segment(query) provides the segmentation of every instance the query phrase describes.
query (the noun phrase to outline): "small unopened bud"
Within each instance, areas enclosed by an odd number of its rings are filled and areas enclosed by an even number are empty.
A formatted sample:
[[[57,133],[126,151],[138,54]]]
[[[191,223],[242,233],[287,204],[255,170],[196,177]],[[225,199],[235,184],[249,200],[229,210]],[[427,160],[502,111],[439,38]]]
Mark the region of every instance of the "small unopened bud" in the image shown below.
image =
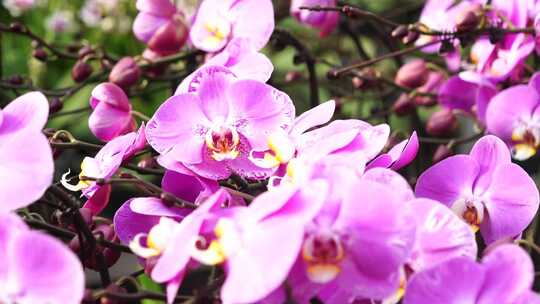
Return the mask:
[[[339,74],[338,71],[332,69],[327,72],[327,78],[331,80],[334,80],[339,78]]]
[[[113,283],[106,288],[106,292],[118,294],[127,293],[126,289]],[[110,297],[105,296],[101,298],[99,303],[102,304],[121,304],[128,303],[128,302]]]
[[[50,114],[58,112],[63,108],[63,103],[61,99],[57,97],[53,97],[55,98],[52,98],[49,104],[49,112]]]
[[[392,37],[398,39],[402,39],[408,35],[409,31],[406,25],[400,25],[393,30],[391,34]]]
[[[130,87],[138,82],[141,75],[141,70],[134,59],[131,57],[124,57],[114,66],[109,76],[109,81],[112,82],[125,89]]]
[[[41,61],[46,61],[48,56],[47,52],[42,48],[41,47],[37,47],[39,48],[34,49],[32,53],[32,56],[37,59]]]
[[[351,81],[354,88],[356,89],[360,89],[365,86],[365,82],[362,78],[354,76]]]
[[[95,304],[95,300],[93,295],[93,291],[90,289],[85,289],[82,301],[81,303],[84,304]]]
[[[456,18],[456,29],[461,32],[463,32],[473,30],[477,27],[480,21],[480,19],[478,15],[472,10],[468,10],[461,12]]]
[[[433,136],[447,136],[451,134],[455,130],[457,126],[457,120],[453,112],[449,109],[442,109],[432,114],[428,120],[426,126],[426,132]]]
[[[409,31],[406,36],[402,39],[402,42],[405,44],[411,44],[417,41],[420,36],[420,35],[418,32],[414,31]]]
[[[139,161],[137,165],[139,168],[148,169],[153,169],[158,168],[158,164],[155,158],[151,156],[148,156]]]
[[[424,60],[420,59],[416,59],[407,63],[399,69],[396,75],[395,80],[396,84],[412,89],[417,88],[425,84],[428,80],[429,72],[426,64]]]
[[[16,32],[23,32],[25,30],[25,26],[20,22],[12,22],[9,27],[11,31]]]
[[[411,98],[406,94],[401,94],[400,96],[395,102],[392,107],[393,112],[397,115],[399,116],[403,116],[409,114],[415,109],[415,105]]]
[[[434,153],[432,160],[434,164],[435,163],[439,162],[442,160],[452,155],[452,150],[446,145],[439,145]]]
[[[82,59],[88,55],[93,54],[94,52],[93,48],[89,46],[84,46],[80,48],[78,52],[79,59]]]
[[[291,83],[296,81],[302,78],[302,73],[298,71],[289,71],[285,76],[285,82],[287,83]]]
[[[18,75],[13,75],[8,79],[9,83],[15,85],[19,85],[23,84],[24,80],[24,78],[20,75],[16,74]]]
[[[74,66],[73,66],[71,74],[74,81],[78,83],[85,81],[92,73],[93,71],[91,65],[81,60],[78,60]]]

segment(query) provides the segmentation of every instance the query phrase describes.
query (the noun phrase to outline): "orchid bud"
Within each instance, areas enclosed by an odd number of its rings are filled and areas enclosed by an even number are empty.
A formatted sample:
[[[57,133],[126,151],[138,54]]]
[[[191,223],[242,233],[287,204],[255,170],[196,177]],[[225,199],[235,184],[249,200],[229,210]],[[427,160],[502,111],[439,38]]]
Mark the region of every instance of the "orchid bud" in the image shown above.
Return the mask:
[[[285,82],[287,83],[291,83],[302,78],[302,73],[298,71],[289,71],[285,76]]]
[[[416,59],[407,63],[399,69],[395,78],[395,82],[399,85],[412,89],[417,88],[423,85],[427,82],[429,74],[425,61],[420,59]]]
[[[14,32],[23,32],[25,30],[25,26],[22,23],[18,22],[12,22],[9,26],[10,30]]]
[[[457,120],[455,116],[451,110],[447,109],[442,109],[432,114],[428,120],[426,125],[426,129],[427,133],[433,136],[447,136],[451,134],[455,130],[457,126]]]
[[[9,83],[15,85],[19,85],[23,84],[24,80],[24,78],[20,75],[16,74],[8,78]]]
[[[392,109],[395,114],[399,116],[403,116],[409,114],[415,109],[415,105],[412,99],[406,94],[401,94],[399,98],[397,99],[393,105]]]
[[[406,25],[400,25],[393,30],[391,34],[392,37],[398,39],[402,39],[406,37],[408,35],[409,31]]]
[[[158,164],[155,158],[151,156],[148,156],[139,161],[137,165],[139,168],[148,169],[153,169],[158,168],[159,165]]]
[[[63,103],[61,99],[57,97],[53,98],[52,98],[49,105],[49,112],[50,114],[58,112],[63,108]]]
[[[106,289],[107,292],[112,293],[118,293],[122,294],[123,293],[127,293],[126,289],[113,283],[109,285]],[[101,298],[99,303],[102,304],[119,304],[126,303],[125,301],[119,300],[105,296]]]
[[[184,21],[179,19],[175,18],[159,28],[148,42],[148,47],[153,50],[161,54],[169,54],[177,52],[185,43],[188,37],[189,31],[187,26]]]
[[[452,155],[452,151],[447,145],[441,144],[443,145],[439,145],[433,155],[432,161],[433,163],[437,163],[446,158]]]
[[[78,60],[74,66],[73,66],[71,74],[74,81],[78,83],[80,83],[86,80],[92,74],[93,70],[91,66],[87,63],[81,60]]]
[[[109,76],[109,81],[114,83],[119,86],[125,89],[130,87],[138,82],[141,75],[141,70],[134,59],[131,57],[124,57],[114,66]]]
[[[83,47],[79,49],[78,53],[78,57],[81,59],[90,54],[94,53],[94,50],[89,46],[83,46]]]
[[[361,78],[356,76],[354,77],[353,77],[351,81],[354,88],[356,89],[360,89],[365,85],[365,81]]]
[[[402,42],[405,44],[411,44],[417,41],[420,36],[420,35],[418,32],[414,31],[409,31],[407,35],[402,39]]]
[[[37,47],[39,48],[34,49],[32,53],[32,56],[37,59],[41,61],[46,61],[48,56],[47,52],[42,48],[41,47]]]

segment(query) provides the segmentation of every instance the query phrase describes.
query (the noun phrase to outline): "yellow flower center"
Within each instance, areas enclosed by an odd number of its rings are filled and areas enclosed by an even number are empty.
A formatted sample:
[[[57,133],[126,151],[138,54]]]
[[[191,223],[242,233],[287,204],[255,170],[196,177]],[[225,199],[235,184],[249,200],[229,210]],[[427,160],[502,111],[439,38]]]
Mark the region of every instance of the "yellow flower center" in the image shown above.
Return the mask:
[[[311,235],[305,240],[302,249],[302,257],[307,266],[306,271],[308,277],[311,281],[322,284],[327,283],[336,278],[341,271],[341,262],[344,258],[344,249],[338,236],[331,233],[324,233],[326,234]]]

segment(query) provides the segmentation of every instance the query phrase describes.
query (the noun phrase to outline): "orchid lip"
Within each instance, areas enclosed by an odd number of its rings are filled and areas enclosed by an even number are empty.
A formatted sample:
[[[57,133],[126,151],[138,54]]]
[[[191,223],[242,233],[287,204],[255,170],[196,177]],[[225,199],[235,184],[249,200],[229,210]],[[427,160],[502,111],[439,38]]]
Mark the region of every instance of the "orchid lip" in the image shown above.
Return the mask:
[[[481,201],[474,198],[469,199],[463,198],[458,200],[452,205],[451,209],[462,219],[471,226],[474,232],[478,231],[479,227],[482,222],[484,218],[484,207]]]
[[[209,240],[203,236],[199,236],[195,238],[191,249],[191,257],[202,264],[209,265],[217,265],[223,263],[240,248],[241,244],[239,237],[236,231],[235,225],[231,220],[225,219],[220,219],[215,226],[214,231],[215,239]]]
[[[237,131],[232,127],[224,127],[223,126],[219,127],[211,128],[206,134],[205,138],[205,142],[208,148],[211,152],[212,157],[217,161],[230,160],[237,158],[239,154],[238,148],[240,141],[240,137]]]
[[[307,263],[306,273],[311,281],[318,283],[327,283],[335,279],[341,271],[341,267],[340,263],[344,259],[345,253],[342,243],[338,235],[331,232],[329,233],[321,233],[308,236],[302,248],[302,259]]]

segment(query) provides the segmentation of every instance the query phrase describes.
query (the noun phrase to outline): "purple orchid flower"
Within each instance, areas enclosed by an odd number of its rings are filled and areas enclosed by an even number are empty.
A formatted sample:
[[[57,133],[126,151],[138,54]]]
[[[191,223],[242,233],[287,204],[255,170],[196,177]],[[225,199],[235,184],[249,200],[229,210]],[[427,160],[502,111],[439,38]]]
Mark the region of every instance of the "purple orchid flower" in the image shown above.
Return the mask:
[[[416,189],[416,196],[434,199],[448,206],[461,218],[475,229],[479,228],[484,239],[488,244],[506,237],[516,237],[526,228],[536,213],[539,203],[539,193],[534,182],[524,170],[511,162],[508,148],[501,140],[494,136],[488,135],[480,139],[474,146],[469,155],[458,155],[447,158],[428,169],[418,178]]]
[[[403,202],[401,196],[394,192],[387,191],[385,185],[371,179],[362,179],[347,183],[351,176],[332,180],[329,193],[320,212],[305,228],[305,234],[301,253],[288,278],[294,298],[301,303],[308,303],[311,298],[316,296],[325,303],[351,303],[358,298],[367,298],[382,300],[396,292],[400,286],[401,271],[411,252],[415,234],[415,224],[407,208],[402,208]],[[342,193],[341,201],[331,193]],[[360,193],[362,197],[361,202],[357,198]]]
[[[339,12],[324,11],[318,12],[299,8],[304,7],[313,7],[317,6],[326,7],[334,7],[338,4],[336,0],[293,0],[291,3],[290,12],[292,16],[302,23],[311,26],[320,30],[320,37],[324,37],[330,34],[336,27],[339,21]]]
[[[191,41],[196,48],[209,52],[217,52],[221,50],[234,38],[241,37],[249,40],[255,50],[260,50],[265,46],[269,39],[274,28],[274,13],[272,1],[268,0],[204,0],[200,5],[190,32],[190,37]]]
[[[438,91],[438,99],[441,105],[452,110],[461,110],[468,113],[475,113],[480,122],[485,124],[486,120],[486,112],[491,98],[497,94],[497,89],[495,85],[481,77],[474,77],[474,75],[464,73],[458,76],[451,77]]]
[[[487,303],[509,303],[513,304],[534,303],[540,303],[540,298],[531,289],[534,278],[534,268],[529,256],[524,250],[515,245],[508,244],[499,246],[483,258],[481,263],[477,263],[473,257],[458,257],[447,261],[412,276],[407,286],[404,298],[404,304],[445,303],[472,303],[476,304]]]
[[[113,83],[102,83],[94,88],[91,94],[90,103],[93,111],[89,118],[89,127],[93,134],[99,139],[103,141],[109,141],[118,136],[134,131],[136,127],[136,123],[131,115],[132,107],[126,95],[122,89]]]
[[[189,87],[189,93],[177,95],[170,98],[159,108],[148,124],[146,135],[151,146],[160,153],[180,163],[197,174],[210,179],[223,179],[229,177],[233,172],[250,179],[262,179],[272,175],[272,170],[257,167],[248,158],[250,150],[261,151],[266,149],[266,140],[269,135],[280,130],[288,131],[292,124],[295,110],[291,100],[287,95],[263,83],[253,80],[238,80],[228,69],[221,67],[205,67],[194,77]]]
[[[252,151],[249,158],[261,168],[284,168],[293,158],[308,159],[313,163],[320,158],[330,154],[357,155],[353,158],[363,157],[364,161],[372,160],[383,148],[387,142],[390,130],[388,125],[384,124],[374,126],[359,120],[336,120],[325,126],[320,127],[332,118],[335,108],[335,101],[330,100],[304,113],[296,118],[292,128],[288,133],[282,130],[270,135],[267,140],[268,150],[263,153]],[[278,170],[277,175],[281,175],[284,170]]]
[[[451,258],[465,256],[475,260],[477,253],[477,248],[475,236],[472,230],[469,226],[456,215],[452,210],[436,201],[421,198],[410,201],[406,206],[411,209],[417,224],[415,243],[410,259],[407,265],[413,272],[418,272],[436,265]]]
[[[234,38],[229,43],[224,50],[212,57],[210,57],[200,69],[209,66],[222,66],[228,69],[239,79],[253,79],[261,82],[265,82],[269,80],[274,68],[271,61],[263,54],[254,49],[249,40],[245,38]],[[185,78],[178,87],[174,95],[178,95],[184,93],[188,93],[190,84],[194,76],[198,74],[199,69]]]
[[[132,132],[114,139],[109,142],[98,152],[94,158],[89,157],[85,157],[81,165],[81,170],[79,177],[101,178],[106,179],[112,177],[120,167],[123,161],[130,159],[136,153],[142,150],[146,144],[144,123],[137,132]],[[81,179],[76,185],[70,184],[67,177],[70,173],[70,170],[62,176],[61,184],[70,191],[82,191],[82,195],[89,199],[83,207],[90,209],[93,214],[98,214],[107,206],[109,199],[112,185],[108,184],[102,186],[93,181]]]
[[[84,292],[84,274],[82,266],[78,258],[61,242],[49,236],[39,232],[30,230],[22,220],[15,215],[7,213],[0,216],[0,256],[1,260],[0,267],[0,302],[4,303],[67,304],[77,304],[81,302]]]
[[[53,179],[54,165],[51,148],[46,137],[42,134],[42,130],[46,123],[49,111],[49,105],[45,96],[38,92],[32,92],[21,96],[14,100],[4,108],[0,110],[0,177],[3,181],[0,186],[0,214],[24,207],[40,198],[51,184]]]
[[[517,85],[502,91],[494,97],[492,99],[487,110],[487,130],[500,138],[508,144],[512,149],[512,156],[518,160],[525,160],[533,156],[540,145],[540,73],[536,73],[530,80],[528,85]]]
[[[137,0],[136,6],[140,13],[137,16],[133,24],[133,31],[136,37],[148,45],[150,49],[162,55],[167,55],[178,52],[185,43],[188,37],[188,29],[182,12],[178,11],[174,4],[168,0]]]

